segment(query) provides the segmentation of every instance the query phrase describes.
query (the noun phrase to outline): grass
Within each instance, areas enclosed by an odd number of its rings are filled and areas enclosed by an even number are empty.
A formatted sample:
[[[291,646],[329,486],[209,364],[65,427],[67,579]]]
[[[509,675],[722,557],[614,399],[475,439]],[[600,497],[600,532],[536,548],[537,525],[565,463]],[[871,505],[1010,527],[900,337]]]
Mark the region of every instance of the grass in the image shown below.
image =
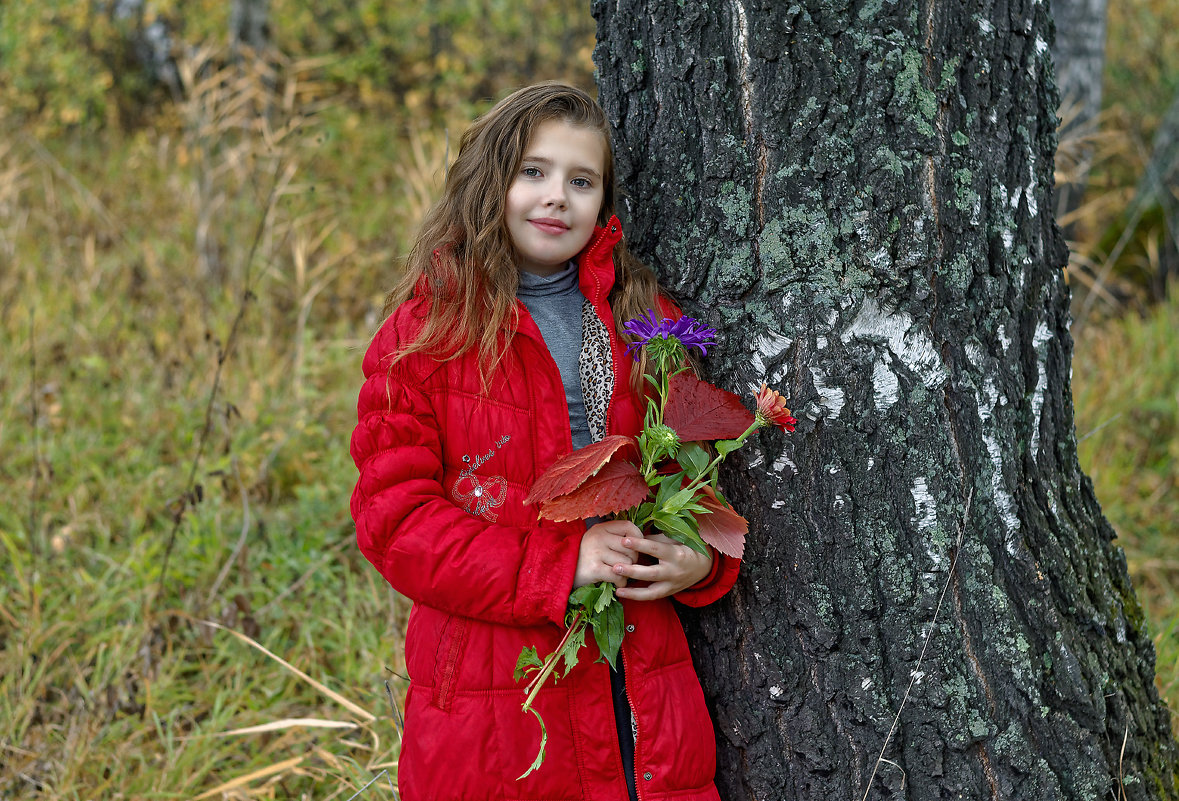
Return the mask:
[[[280,103],[261,128],[235,111],[257,101],[258,84],[241,77],[196,89],[161,131],[37,141],[25,130],[0,138],[0,410],[0,561],[0,796],[57,798],[350,797],[381,772],[395,770],[397,730],[384,685],[405,692],[401,646],[408,608],[356,552],[347,508],[354,472],[347,453],[361,353],[413,224],[439,182],[447,135],[391,127],[388,120],[329,104],[311,119]],[[1159,646],[1159,687],[1179,710],[1178,551],[1169,523],[1179,517],[1176,477],[1178,360],[1168,334],[1179,329],[1179,304],[1174,299],[1149,315],[1087,326],[1078,343],[1075,383],[1082,461],[1118,531]],[[173,525],[177,536],[165,576],[161,567]],[[363,797],[392,797],[383,780]],[[268,724],[272,729],[226,736],[229,731]],[[279,658],[307,673],[298,677]]]
[[[0,508],[0,553],[6,567],[0,593],[0,797],[194,798],[220,787],[232,796],[348,797],[381,771],[395,768],[397,734],[384,683],[403,694],[401,643],[408,607],[359,556],[347,510],[354,470],[347,452],[362,353],[400,244],[387,233],[414,211],[411,194],[393,181],[386,136],[353,134],[350,145],[371,154],[367,168],[350,171],[352,200],[316,173],[333,169],[333,112],[298,134],[246,130],[212,113],[209,129],[40,143],[17,131],[0,153],[0,256],[9,266],[0,275],[0,478],[8,496]],[[204,621],[241,631],[357,706],[350,709],[239,638]],[[196,253],[197,231],[205,223],[218,260],[211,270]],[[165,576],[161,566],[174,520],[180,524]],[[233,729],[278,722],[278,730],[222,736]],[[307,719],[354,723],[350,729],[282,722]],[[224,360],[219,391],[208,403],[219,359]],[[277,174],[279,191],[268,205],[266,188]],[[200,447],[207,407],[213,424]],[[186,479],[199,452],[194,484]]]
[[[1179,564],[1179,543],[1174,522],[1179,520],[1179,351],[1175,346],[1175,332],[1179,330],[1179,292],[1172,292],[1168,300],[1140,315],[1135,313],[1083,329],[1078,338],[1073,380],[1080,462],[1092,480],[1103,510],[1118,534],[1138,596],[1145,608],[1158,654],[1158,684],[1172,711],[1179,711]]]

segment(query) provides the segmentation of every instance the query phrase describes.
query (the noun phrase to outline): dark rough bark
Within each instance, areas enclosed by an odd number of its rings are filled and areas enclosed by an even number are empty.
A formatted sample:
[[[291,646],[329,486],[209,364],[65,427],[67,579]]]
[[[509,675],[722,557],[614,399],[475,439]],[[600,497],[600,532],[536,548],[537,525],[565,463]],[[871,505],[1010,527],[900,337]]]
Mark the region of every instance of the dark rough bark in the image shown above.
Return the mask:
[[[1050,212],[1057,95],[1050,76],[1048,8],[1036,0],[896,1],[595,0],[601,99],[614,125],[631,242],[694,312],[722,328],[725,340],[705,366],[717,382],[742,393],[766,380],[785,392],[802,421],[795,435],[765,434],[739,453],[725,476],[730,497],[752,524],[741,581],[726,601],[685,618],[720,735],[719,785],[728,799],[1100,799],[1124,789],[1127,799],[1177,798],[1175,745],[1154,685],[1154,652],[1113,533],[1077,463],[1071,397],[1065,247]],[[902,703],[898,726],[877,762]]]

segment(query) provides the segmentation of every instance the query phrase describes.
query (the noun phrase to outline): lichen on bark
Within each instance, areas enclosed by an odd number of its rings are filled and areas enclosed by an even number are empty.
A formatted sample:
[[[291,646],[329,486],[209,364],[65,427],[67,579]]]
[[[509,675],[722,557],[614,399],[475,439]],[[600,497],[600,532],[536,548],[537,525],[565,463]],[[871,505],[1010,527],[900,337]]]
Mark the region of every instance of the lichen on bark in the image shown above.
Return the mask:
[[[741,580],[724,602],[684,616],[721,738],[719,784],[725,798],[914,798],[1091,799],[1124,787],[1128,799],[1175,798],[1176,748],[1153,682],[1153,651],[1118,548],[1076,460],[1068,370],[1070,358],[1063,241],[1050,215],[1056,98],[1046,48],[1051,25],[1043,2],[875,0],[857,5],[821,0],[784,5],[728,0],[683,4],[595,0],[601,99],[613,124],[630,242],[688,307],[728,335],[705,365],[713,381],[741,393],[769,379],[787,394],[801,422],[795,435],[763,434],[733,457],[724,478],[730,498],[752,523]],[[646,61],[641,76],[628,69],[639,51]]]

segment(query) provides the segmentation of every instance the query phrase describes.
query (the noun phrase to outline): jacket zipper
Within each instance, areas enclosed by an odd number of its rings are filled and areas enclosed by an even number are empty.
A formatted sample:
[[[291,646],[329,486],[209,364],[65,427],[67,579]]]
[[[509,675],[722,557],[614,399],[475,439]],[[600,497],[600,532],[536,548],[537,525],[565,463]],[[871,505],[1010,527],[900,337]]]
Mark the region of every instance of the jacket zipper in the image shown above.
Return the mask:
[[[638,719],[631,701],[629,681],[626,686],[626,700],[630,713],[634,743],[633,756],[633,770],[636,799],[641,799],[643,795],[642,790],[638,753],[639,735]],[[619,654],[623,664],[623,676],[631,675],[627,665],[627,659],[625,655],[625,647],[620,647]]]

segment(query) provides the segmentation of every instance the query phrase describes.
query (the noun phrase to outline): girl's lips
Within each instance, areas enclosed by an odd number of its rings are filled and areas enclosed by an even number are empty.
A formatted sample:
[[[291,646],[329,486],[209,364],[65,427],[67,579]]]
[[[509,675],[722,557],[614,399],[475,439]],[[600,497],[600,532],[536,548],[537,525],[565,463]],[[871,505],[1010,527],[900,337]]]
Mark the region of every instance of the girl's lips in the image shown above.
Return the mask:
[[[531,219],[529,223],[545,233],[556,235],[565,233],[570,228],[560,221],[550,218]]]

